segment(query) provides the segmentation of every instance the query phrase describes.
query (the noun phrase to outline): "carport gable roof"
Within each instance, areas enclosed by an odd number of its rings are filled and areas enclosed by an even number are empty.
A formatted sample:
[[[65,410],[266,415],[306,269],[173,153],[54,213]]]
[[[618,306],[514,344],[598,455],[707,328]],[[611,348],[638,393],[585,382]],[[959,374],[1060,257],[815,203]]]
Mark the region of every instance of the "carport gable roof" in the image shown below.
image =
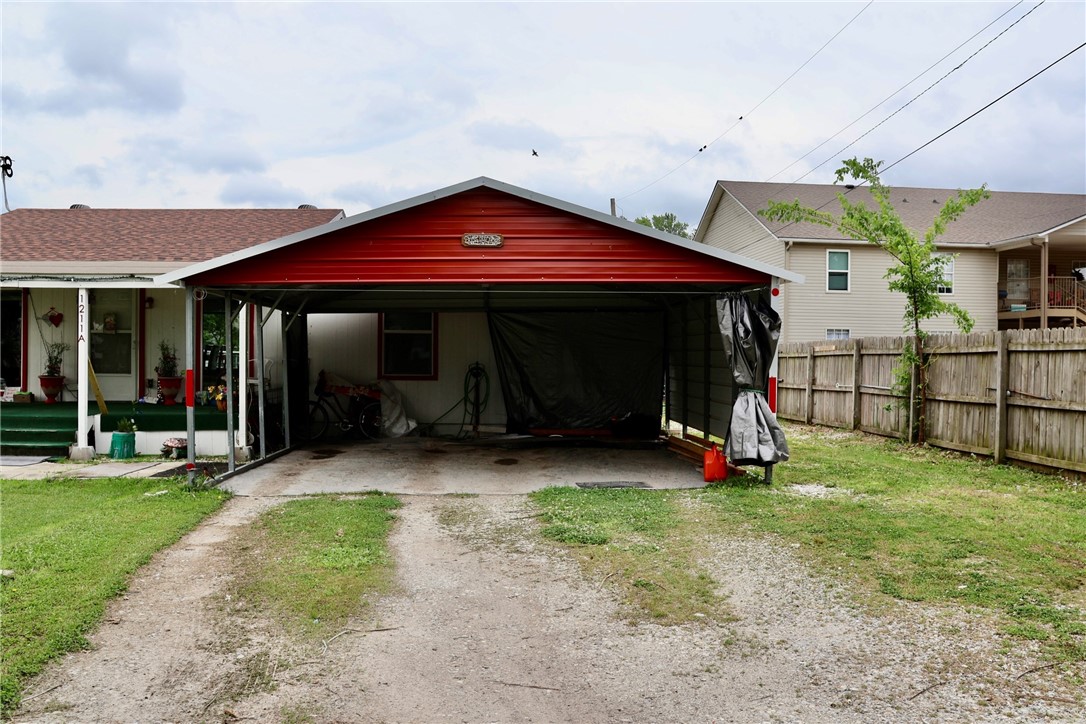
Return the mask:
[[[625,220],[483,177],[428,193],[164,274],[155,281],[212,287],[402,284],[705,283],[765,284],[770,276],[802,283],[801,275]],[[502,235],[503,248],[470,248],[462,244],[462,236],[471,233]]]

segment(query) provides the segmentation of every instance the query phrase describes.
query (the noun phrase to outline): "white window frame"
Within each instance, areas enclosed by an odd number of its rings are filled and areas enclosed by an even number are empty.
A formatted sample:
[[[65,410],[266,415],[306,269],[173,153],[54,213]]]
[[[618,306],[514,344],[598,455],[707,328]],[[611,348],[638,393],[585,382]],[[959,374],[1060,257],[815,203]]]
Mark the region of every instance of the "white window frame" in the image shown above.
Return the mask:
[[[851,250],[845,249],[827,249],[826,254],[826,293],[846,294],[851,292]],[[829,260],[832,253],[845,253],[847,261],[847,268],[844,270],[830,269],[830,264]],[[830,283],[831,274],[845,274],[846,289],[830,289]]]
[[[955,260],[957,255],[949,252],[935,252],[934,256],[948,259],[948,261],[943,263],[942,272],[943,270],[943,277],[942,281],[949,281],[949,287],[944,287],[941,282],[937,288],[937,293],[941,296],[953,296],[955,283]]]
[[[825,331],[826,333],[825,340],[846,340],[851,339],[851,328],[828,328]]]

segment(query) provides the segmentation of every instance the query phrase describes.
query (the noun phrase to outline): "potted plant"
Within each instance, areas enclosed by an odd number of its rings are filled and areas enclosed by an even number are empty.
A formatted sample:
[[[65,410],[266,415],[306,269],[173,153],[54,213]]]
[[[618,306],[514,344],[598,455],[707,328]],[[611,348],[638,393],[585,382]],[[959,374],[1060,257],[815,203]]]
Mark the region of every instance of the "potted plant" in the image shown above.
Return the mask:
[[[34,400],[34,394],[24,389],[21,389],[13,394],[13,402],[25,404],[32,403]]]
[[[138,428],[133,418],[122,417],[117,420],[117,430],[112,434],[110,452],[110,457],[114,459],[127,459],[135,456],[135,434]]]
[[[226,411],[227,407],[226,390],[225,384],[220,383],[220,384],[209,387],[207,391],[207,396],[208,400],[213,401],[219,411]]]
[[[65,378],[61,371],[64,352],[71,349],[71,345],[66,342],[52,342],[46,344],[46,356],[45,373],[39,376],[39,381],[42,392],[46,397],[46,404],[56,403],[56,398],[63,391]]]
[[[181,378],[178,373],[178,361],[176,351],[176,347],[164,339],[159,343],[160,355],[158,364],[155,368],[158,379],[158,387],[165,405],[176,405],[176,397],[181,387]]]

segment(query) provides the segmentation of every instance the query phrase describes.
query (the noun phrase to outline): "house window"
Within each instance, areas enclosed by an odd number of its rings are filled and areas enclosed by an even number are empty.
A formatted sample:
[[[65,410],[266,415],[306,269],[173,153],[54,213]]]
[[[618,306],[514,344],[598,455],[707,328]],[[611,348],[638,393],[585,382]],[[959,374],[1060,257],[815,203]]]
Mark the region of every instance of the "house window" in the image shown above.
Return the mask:
[[[1007,259],[1007,295],[1009,299],[1029,300],[1029,281],[1030,265],[1028,259]]]
[[[942,278],[937,289],[938,294],[943,295],[949,295],[953,294],[955,267],[955,255],[947,253],[936,253],[933,256],[943,259],[942,270]]]
[[[850,252],[846,250],[827,250],[827,291],[836,292],[848,292],[850,288]]]
[[[826,340],[846,340],[850,338],[850,329],[840,328],[828,328],[826,331]]]
[[[437,315],[429,312],[388,312],[380,315],[379,375],[383,378],[394,379],[437,379],[436,351],[437,345]]]

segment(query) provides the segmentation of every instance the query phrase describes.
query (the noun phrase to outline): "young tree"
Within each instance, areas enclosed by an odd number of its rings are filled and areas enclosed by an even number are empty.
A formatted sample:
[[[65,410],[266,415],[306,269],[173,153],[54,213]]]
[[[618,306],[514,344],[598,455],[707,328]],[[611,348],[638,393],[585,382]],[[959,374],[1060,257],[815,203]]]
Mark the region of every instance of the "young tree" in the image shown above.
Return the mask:
[[[889,289],[905,294],[904,330],[914,337],[914,345],[904,348],[896,374],[896,391],[905,394],[910,384],[912,369],[917,369],[920,406],[917,435],[918,442],[924,443],[927,402],[926,369],[931,360],[924,357],[924,342],[927,335],[921,327],[921,321],[946,314],[950,315],[961,332],[971,332],[973,320],[966,310],[940,296],[938,291],[947,257],[936,254],[935,242],[949,224],[958,218],[969,208],[990,196],[985,185],[978,189],[960,191],[944,203],[922,238],[905,226],[890,200],[890,189],[881,183],[878,172],[881,163],[866,157],[862,162],[855,158],[844,161],[836,173],[836,184],[849,177],[867,184],[877,208],[869,208],[863,202],[851,203],[845,193],[836,194],[842,210],[840,217],[793,202],[770,202],[768,208],[758,213],[771,220],[815,223],[834,228],[847,237],[871,243],[888,253],[894,261],[885,274]]]
[[[635,222],[639,224],[685,238],[692,238],[692,234],[687,223],[679,221],[676,214],[671,212],[664,212],[666,213],[650,216],[642,216],[635,219]]]

